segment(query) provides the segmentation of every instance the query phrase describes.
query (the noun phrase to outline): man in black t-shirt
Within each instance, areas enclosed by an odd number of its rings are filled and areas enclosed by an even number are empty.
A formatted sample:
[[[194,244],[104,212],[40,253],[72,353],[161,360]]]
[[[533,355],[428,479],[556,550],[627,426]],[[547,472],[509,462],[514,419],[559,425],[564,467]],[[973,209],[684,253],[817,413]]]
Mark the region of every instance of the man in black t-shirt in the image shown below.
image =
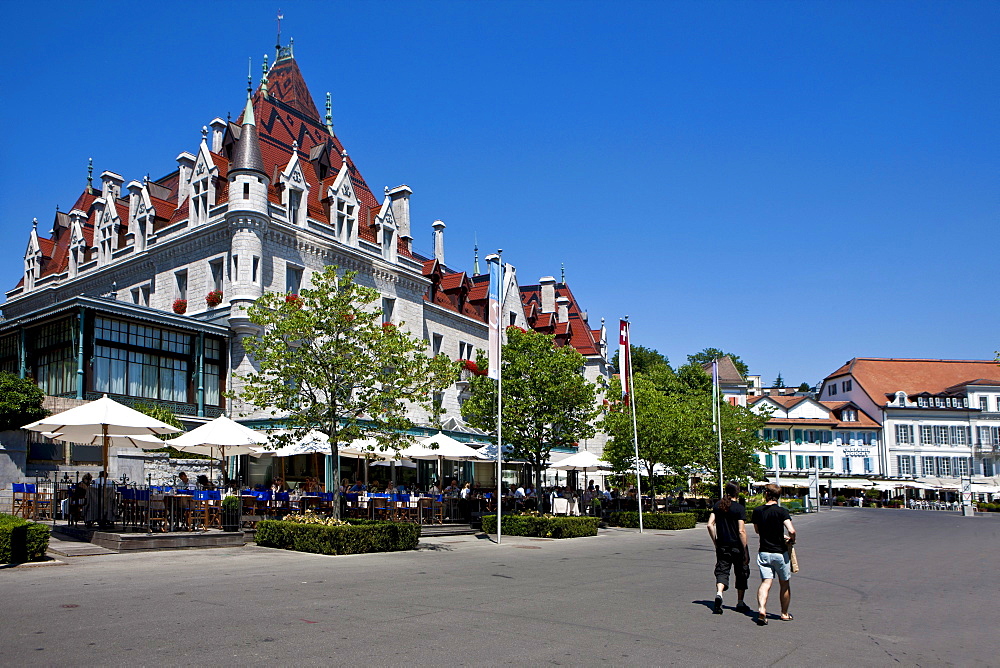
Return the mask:
[[[765,504],[754,509],[751,520],[760,539],[760,544],[757,562],[762,580],[757,596],[759,614],[756,622],[760,625],[767,625],[766,604],[773,578],[777,575],[780,585],[781,621],[790,621],[794,618],[788,612],[790,600],[790,583],[791,571],[789,550],[795,542],[796,534],[788,510],[777,504],[780,494],[780,488],[774,484],[768,484],[764,489]]]
[[[738,599],[736,611],[750,611],[744,600],[745,591],[748,587],[749,567],[749,554],[745,528],[746,514],[745,509],[737,500],[739,493],[739,486],[731,482],[725,486],[725,497],[716,503],[709,518],[707,527],[716,549],[716,593],[713,609],[713,614],[722,614],[723,592],[728,589],[730,566],[734,569]]]

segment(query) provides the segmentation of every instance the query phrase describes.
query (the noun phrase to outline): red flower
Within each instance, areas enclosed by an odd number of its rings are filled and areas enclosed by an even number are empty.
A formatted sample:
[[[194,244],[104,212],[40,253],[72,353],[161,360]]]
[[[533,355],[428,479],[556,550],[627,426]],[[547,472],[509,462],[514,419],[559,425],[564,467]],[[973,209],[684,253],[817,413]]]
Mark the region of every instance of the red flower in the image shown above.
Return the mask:
[[[285,298],[286,303],[293,305],[293,306],[300,307],[302,303],[302,301],[298,294],[288,294]]]
[[[222,302],[223,296],[223,292],[220,290],[214,290],[209,292],[206,296],[206,304],[210,307],[216,306]]]
[[[391,331],[391,330],[395,329],[395,325],[393,323],[389,322],[383,322],[382,324],[382,328],[387,331]]]
[[[173,302],[172,309],[176,314],[182,314],[186,313],[187,305],[187,299],[177,299]]]
[[[523,333],[526,333],[526,330],[518,326],[514,325],[509,325],[506,329],[508,332],[512,330],[516,330]]]

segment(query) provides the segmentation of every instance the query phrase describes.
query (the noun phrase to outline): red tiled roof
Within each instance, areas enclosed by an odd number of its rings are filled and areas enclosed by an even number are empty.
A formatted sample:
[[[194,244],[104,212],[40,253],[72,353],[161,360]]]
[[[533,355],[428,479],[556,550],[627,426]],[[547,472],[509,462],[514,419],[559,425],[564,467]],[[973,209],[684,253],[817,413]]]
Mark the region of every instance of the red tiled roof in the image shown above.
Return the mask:
[[[876,405],[885,405],[887,395],[903,390],[909,395],[924,392],[938,394],[970,380],[989,378],[998,374],[998,363],[993,361],[879,358],[855,358],[827,377],[825,381],[850,373]]]
[[[557,341],[568,343],[585,356],[600,355],[599,329],[596,336],[583,319],[582,311],[568,286],[558,282],[555,286],[555,298],[564,297],[568,299],[567,323],[557,323],[557,313],[541,313],[541,285],[520,286],[520,291],[522,303],[530,326],[534,330],[557,336]]]
[[[274,65],[268,74],[268,92],[265,96],[258,88],[253,98],[255,117],[266,174],[277,175],[291,160],[293,142],[298,142],[300,162],[304,176],[310,187],[307,209],[310,218],[329,223],[323,200],[328,185],[343,166],[343,146],[338,138],[331,135],[323,123],[299,68],[294,59],[284,59]],[[381,205],[349,156],[347,161],[352,186],[360,204],[357,214],[359,238],[376,243],[375,217]],[[180,171],[176,170],[154,182],[170,194],[168,199],[152,197],[158,228],[186,219],[189,214],[189,199],[176,206]],[[68,249],[70,234],[62,234],[42,242],[43,262],[43,275],[65,271],[68,265]],[[71,208],[88,212],[84,230],[88,248],[93,246],[94,231],[92,205],[100,195],[99,191],[87,187]],[[216,204],[228,200],[228,160],[225,155],[209,152],[219,173],[216,183]],[[317,146],[324,147],[315,157],[329,164],[330,173],[321,182],[309,154]],[[115,203],[118,214],[124,225],[128,222],[128,202],[126,198]],[[453,309],[478,317],[484,309],[476,306],[454,304]],[[278,203],[282,200],[277,183],[271,182],[268,194],[269,201]],[[401,255],[415,257],[405,239],[399,238],[398,250]],[[462,284],[464,276],[447,274],[447,286]],[[239,129],[239,123],[228,127]]]

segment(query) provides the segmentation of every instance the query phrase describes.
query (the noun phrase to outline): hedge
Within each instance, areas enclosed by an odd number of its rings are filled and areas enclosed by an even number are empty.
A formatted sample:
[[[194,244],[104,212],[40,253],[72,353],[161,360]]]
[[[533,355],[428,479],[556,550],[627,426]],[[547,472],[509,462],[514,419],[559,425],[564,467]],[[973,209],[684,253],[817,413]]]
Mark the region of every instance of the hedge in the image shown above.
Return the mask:
[[[525,515],[508,515],[504,514],[502,520],[503,535],[554,538],[567,538],[591,536],[596,536],[600,519],[596,517],[560,517]],[[486,533],[495,533],[497,528],[497,515],[482,515],[482,530]]]
[[[691,512],[678,513],[643,512],[643,528],[669,530],[694,528],[696,523],[695,513]],[[609,524],[613,526],[632,528],[639,528],[639,516],[637,511],[617,511],[609,513]]]
[[[48,526],[5,514],[0,514],[0,563],[18,563],[44,560],[48,547],[50,530]]]
[[[353,521],[343,526],[328,526],[278,520],[264,520],[256,523],[255,540],[257,545],[312,553],[338,555],[409,550],[416,549],[420,535],[420,525],[399,522],[371,521],[359,522]]]

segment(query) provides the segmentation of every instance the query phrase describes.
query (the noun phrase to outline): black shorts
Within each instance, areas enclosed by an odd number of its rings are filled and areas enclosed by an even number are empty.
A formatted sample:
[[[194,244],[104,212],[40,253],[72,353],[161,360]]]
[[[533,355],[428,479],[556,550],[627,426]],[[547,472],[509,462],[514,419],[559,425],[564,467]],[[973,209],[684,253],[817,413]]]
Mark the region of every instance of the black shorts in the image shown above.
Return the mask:
[[[715,570],[716,582],[724,585],[724,590],[729,589],[729,574],[731,565],[735,574],[735,585],[737,590],[747,590],[750,570],[749,566],[746,562],[742,545],[732,546],[720,546],[716,548],[717,560]]]

